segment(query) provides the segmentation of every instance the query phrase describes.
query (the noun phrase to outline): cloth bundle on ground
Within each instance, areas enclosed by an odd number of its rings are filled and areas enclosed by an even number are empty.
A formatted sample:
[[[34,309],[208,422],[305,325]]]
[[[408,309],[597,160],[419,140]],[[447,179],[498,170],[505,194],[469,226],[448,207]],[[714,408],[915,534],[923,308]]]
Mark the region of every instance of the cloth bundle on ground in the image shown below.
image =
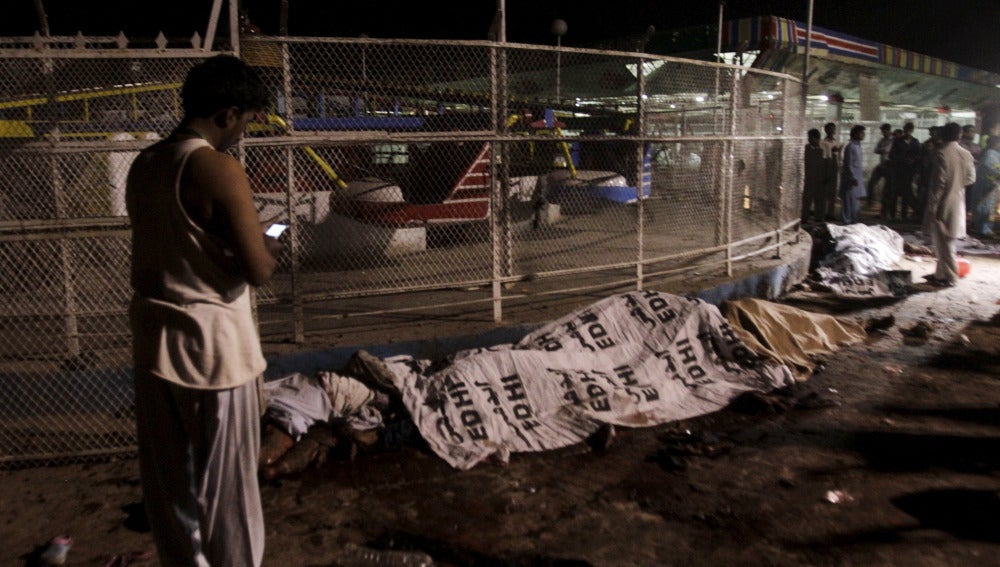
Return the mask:
[[[900,234],[883,225],[850,224],[844,226],[826,223],[810,229],[810,233],[814,240],[812,280],[839,296],[861,298],[893,297],[905,294],[904,287],[897,286],[894,278],[887,276],[887,272],[902,258],[904,251],[904,239]]]
[[[788,366],[800,381],[805,379],[816,370],[818,357],[837,351],[840,347],[863,341],[867,335],[865,328],[858,323],[841,319],[755,298],[745,298],[726,302],[721,309],[730,325],[734,328],[747,346],[756,353]]]

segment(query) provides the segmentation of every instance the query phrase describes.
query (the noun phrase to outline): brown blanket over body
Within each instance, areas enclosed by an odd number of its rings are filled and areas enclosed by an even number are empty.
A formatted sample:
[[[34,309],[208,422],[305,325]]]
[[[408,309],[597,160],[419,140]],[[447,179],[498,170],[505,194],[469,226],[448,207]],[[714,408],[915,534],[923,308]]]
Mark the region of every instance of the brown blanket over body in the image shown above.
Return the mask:
[[[868,336],[863,326],[857,323],[843,320],[829,315],[809,312],[793,307],[754,298],[744,298],[726,302],[721,310],[728,321],[748,347],[755,352],[787,365],[798,381],[805,381],[818,365],[818,357],[837,351],[840,347],[863,341]]]

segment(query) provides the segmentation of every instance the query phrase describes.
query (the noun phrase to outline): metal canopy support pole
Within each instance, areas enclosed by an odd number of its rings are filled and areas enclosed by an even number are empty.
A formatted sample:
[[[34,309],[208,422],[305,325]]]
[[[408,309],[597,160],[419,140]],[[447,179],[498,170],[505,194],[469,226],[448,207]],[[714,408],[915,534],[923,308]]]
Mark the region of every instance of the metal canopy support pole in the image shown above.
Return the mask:
[[[812,39],[813,9],[813,0],[808,0],[807,24],[806,41],[804,53],[802,82],[800,86],[801,92],[801,123],[798,130],[805,130],[808,123],[808,105],[810,52]],[[804,185],[804,164],[800,164],[802,174],[800,177]],[[799,230],[796,236],[796,242],[798,242],[798,236],[802,228],[800,223]],[[786,100],[786,108],[788,103]]]
[[[808,0],[808,8],[806,42],[804,52],[803,73],[802,78],[804,84],[808,81],[812,32],[813,14],[813,0]]]

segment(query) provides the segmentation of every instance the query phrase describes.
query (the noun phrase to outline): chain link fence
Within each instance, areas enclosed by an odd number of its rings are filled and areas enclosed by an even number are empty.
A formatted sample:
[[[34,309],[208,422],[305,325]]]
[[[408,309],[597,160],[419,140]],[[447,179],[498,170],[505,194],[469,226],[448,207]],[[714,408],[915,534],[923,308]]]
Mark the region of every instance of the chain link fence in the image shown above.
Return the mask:
[[[256,306],[262,337],[296,344],[344,333],[350,319],[379,321],[392,341],[392,327],[419,318],[466,316],[501,324],[512,307],[575,291],[649,288],[684,270],[731,272],[734,261],[775,252],[797,232],[804,116],[801,84],[793,77],[715,64],[639,54],[493,43],[270,37],[250,36],[242,39],[241,57],[259,70],[274,93],[275,106],[266,125],[254,125],[235,152],[245,164],[261,218],[290,224],[291,238],[272,283],[256,291]],[[129,225],[124,209],[124,177],[136,152],[169,133],[180,118],[179,88],[189,67],[211,53],[162,45],[144,49],[77,39],[45,47],[4,43],[0,53],[0,278],[0,466],[43,464],[134,451],[129,331],[127,326]]]

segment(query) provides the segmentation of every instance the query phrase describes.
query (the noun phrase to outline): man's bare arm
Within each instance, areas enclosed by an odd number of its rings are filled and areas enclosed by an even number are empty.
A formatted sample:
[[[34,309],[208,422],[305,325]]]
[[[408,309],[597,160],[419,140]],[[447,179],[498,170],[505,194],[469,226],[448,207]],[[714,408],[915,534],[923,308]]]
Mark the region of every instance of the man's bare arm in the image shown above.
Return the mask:
[[[241,164],[230,155],[211,150],[192,153],[190,165],[193,182],[202,190],[212,224],[223,228],[227,234],[221,236],[232,246],[242,269],[243,274],[252,285],[258,286],[267,284],[277,265],[275,256],[283,246],[277,241],[264,235],[252,198],[252,193],[247,176]]]

